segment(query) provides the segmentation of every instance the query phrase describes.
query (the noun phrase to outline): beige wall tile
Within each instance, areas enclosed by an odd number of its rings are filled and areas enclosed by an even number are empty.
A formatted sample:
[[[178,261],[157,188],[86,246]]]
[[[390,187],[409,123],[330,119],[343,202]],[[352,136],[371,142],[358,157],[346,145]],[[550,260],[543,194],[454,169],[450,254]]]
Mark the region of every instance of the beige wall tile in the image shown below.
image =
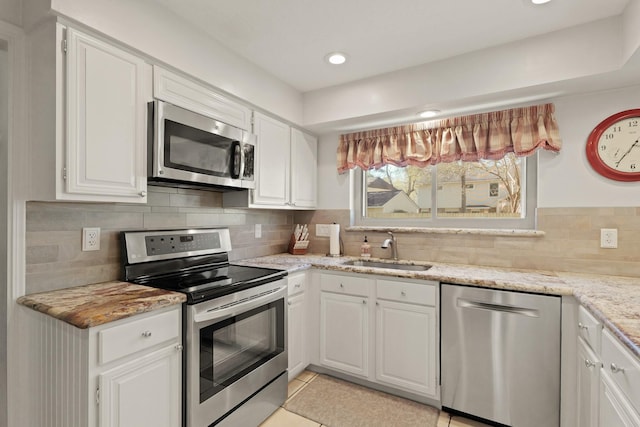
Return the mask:
[[[285,252],[293,222],[293,213],[289,211],[254,211],[242,209],[222,209],[221,193],[197,190],[150,186],[147,205],[121,204],[27,202],[26,267],[26,292],[30,293],[119,279],[121,266],[119,237],[121,231],[135,229],[165,229],[187,227],[210,227],[229,226],[233,249],[230,258],[234,260]],[[101,227],[101,249],[97,251],[81,252],[81,229],[86,226]],[[254,224],[262,224],[263,237],[259,240],[254,238]]]
[[[538,210],[538,229],[545,232],[545,236],[528,238],[514,237],[443,234],[411,234],[397,233],[400,257],[421,261],[468,264],[490,266],[617,275],[640,276],[640,222],[640,208],[546,208]],[[310,245],[313,252],[324,253],[328,252],[329,243],[328,238],[315,237],[315,224],[338,222],[343,228],[349,225],[349,210],[324,210],[320,211],[295,213],[294,223],[308,223],[312,232]],[[391,254],[378,246],[386,237],[386,233],[374,232],[353,232],[341,231],[347,255],[358,256],[362,239],[366,233],[372,246],[372,257],[389,258]],[[600,228],[618,228],[618,249],[600,249]]]

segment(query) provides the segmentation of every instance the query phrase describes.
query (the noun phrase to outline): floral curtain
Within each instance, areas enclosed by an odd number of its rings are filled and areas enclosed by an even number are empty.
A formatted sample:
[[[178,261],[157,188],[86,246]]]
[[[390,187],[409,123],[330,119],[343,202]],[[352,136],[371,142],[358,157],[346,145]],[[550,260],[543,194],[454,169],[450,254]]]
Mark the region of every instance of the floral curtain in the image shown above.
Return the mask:
[[[421,167],[460,160],[472,162],[482,159],[499,160],[511,151],[521,157],[532,155],[539,148],[556,152],[560,150],[562,144],[557,123],[554,116],[554,104],[540,105],[446,119],[341,135],[337,153],[337,169],[340,174],[356,167],[366,170],[379,168],[388,164],[399,166],[413,165]]]

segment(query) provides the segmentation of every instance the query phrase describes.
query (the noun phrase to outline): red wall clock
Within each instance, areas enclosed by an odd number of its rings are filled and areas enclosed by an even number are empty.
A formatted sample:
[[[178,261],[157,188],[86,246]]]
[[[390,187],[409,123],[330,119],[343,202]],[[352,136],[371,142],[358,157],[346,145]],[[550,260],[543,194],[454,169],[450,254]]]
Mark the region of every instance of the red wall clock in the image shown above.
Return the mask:
[[[586,152],[589,162],[596,172],[607,178],[619,181],[640,181],[640,109],[633,109],[617,113],[605,119],[594,128],[587,139]]]

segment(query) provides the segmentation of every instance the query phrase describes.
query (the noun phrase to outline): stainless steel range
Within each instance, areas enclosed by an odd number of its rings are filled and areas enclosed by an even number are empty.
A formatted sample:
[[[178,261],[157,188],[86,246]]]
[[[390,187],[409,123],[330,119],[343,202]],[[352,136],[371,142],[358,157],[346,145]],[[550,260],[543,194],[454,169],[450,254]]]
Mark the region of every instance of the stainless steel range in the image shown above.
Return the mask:
[[[183,425],[187,427],[231,426],[257,426],[284,402],[287,392],[287,352],[286,271],[229,264],[228,253],[231,249],[229,229],[222,228],[156,231],[123,232],[124,279],[131,282],[184,293],[188,297],[183,312],[184,343],[185,351],[183,362]]]

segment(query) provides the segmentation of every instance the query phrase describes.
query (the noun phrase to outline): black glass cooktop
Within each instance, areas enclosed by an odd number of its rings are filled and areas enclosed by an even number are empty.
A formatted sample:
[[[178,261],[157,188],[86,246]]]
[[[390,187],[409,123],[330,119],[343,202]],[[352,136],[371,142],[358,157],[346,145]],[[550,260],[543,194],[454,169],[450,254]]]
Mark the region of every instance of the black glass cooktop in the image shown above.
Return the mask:
[[[225,266],[186,272],[180,272],[152,277],[145,277],[129,280],[136,283],[172,291],[181,292],[187,294],[187,303],[192,304],[218,297],[280,279],[288,274],[282,270],[236,265],[230,264]]]

